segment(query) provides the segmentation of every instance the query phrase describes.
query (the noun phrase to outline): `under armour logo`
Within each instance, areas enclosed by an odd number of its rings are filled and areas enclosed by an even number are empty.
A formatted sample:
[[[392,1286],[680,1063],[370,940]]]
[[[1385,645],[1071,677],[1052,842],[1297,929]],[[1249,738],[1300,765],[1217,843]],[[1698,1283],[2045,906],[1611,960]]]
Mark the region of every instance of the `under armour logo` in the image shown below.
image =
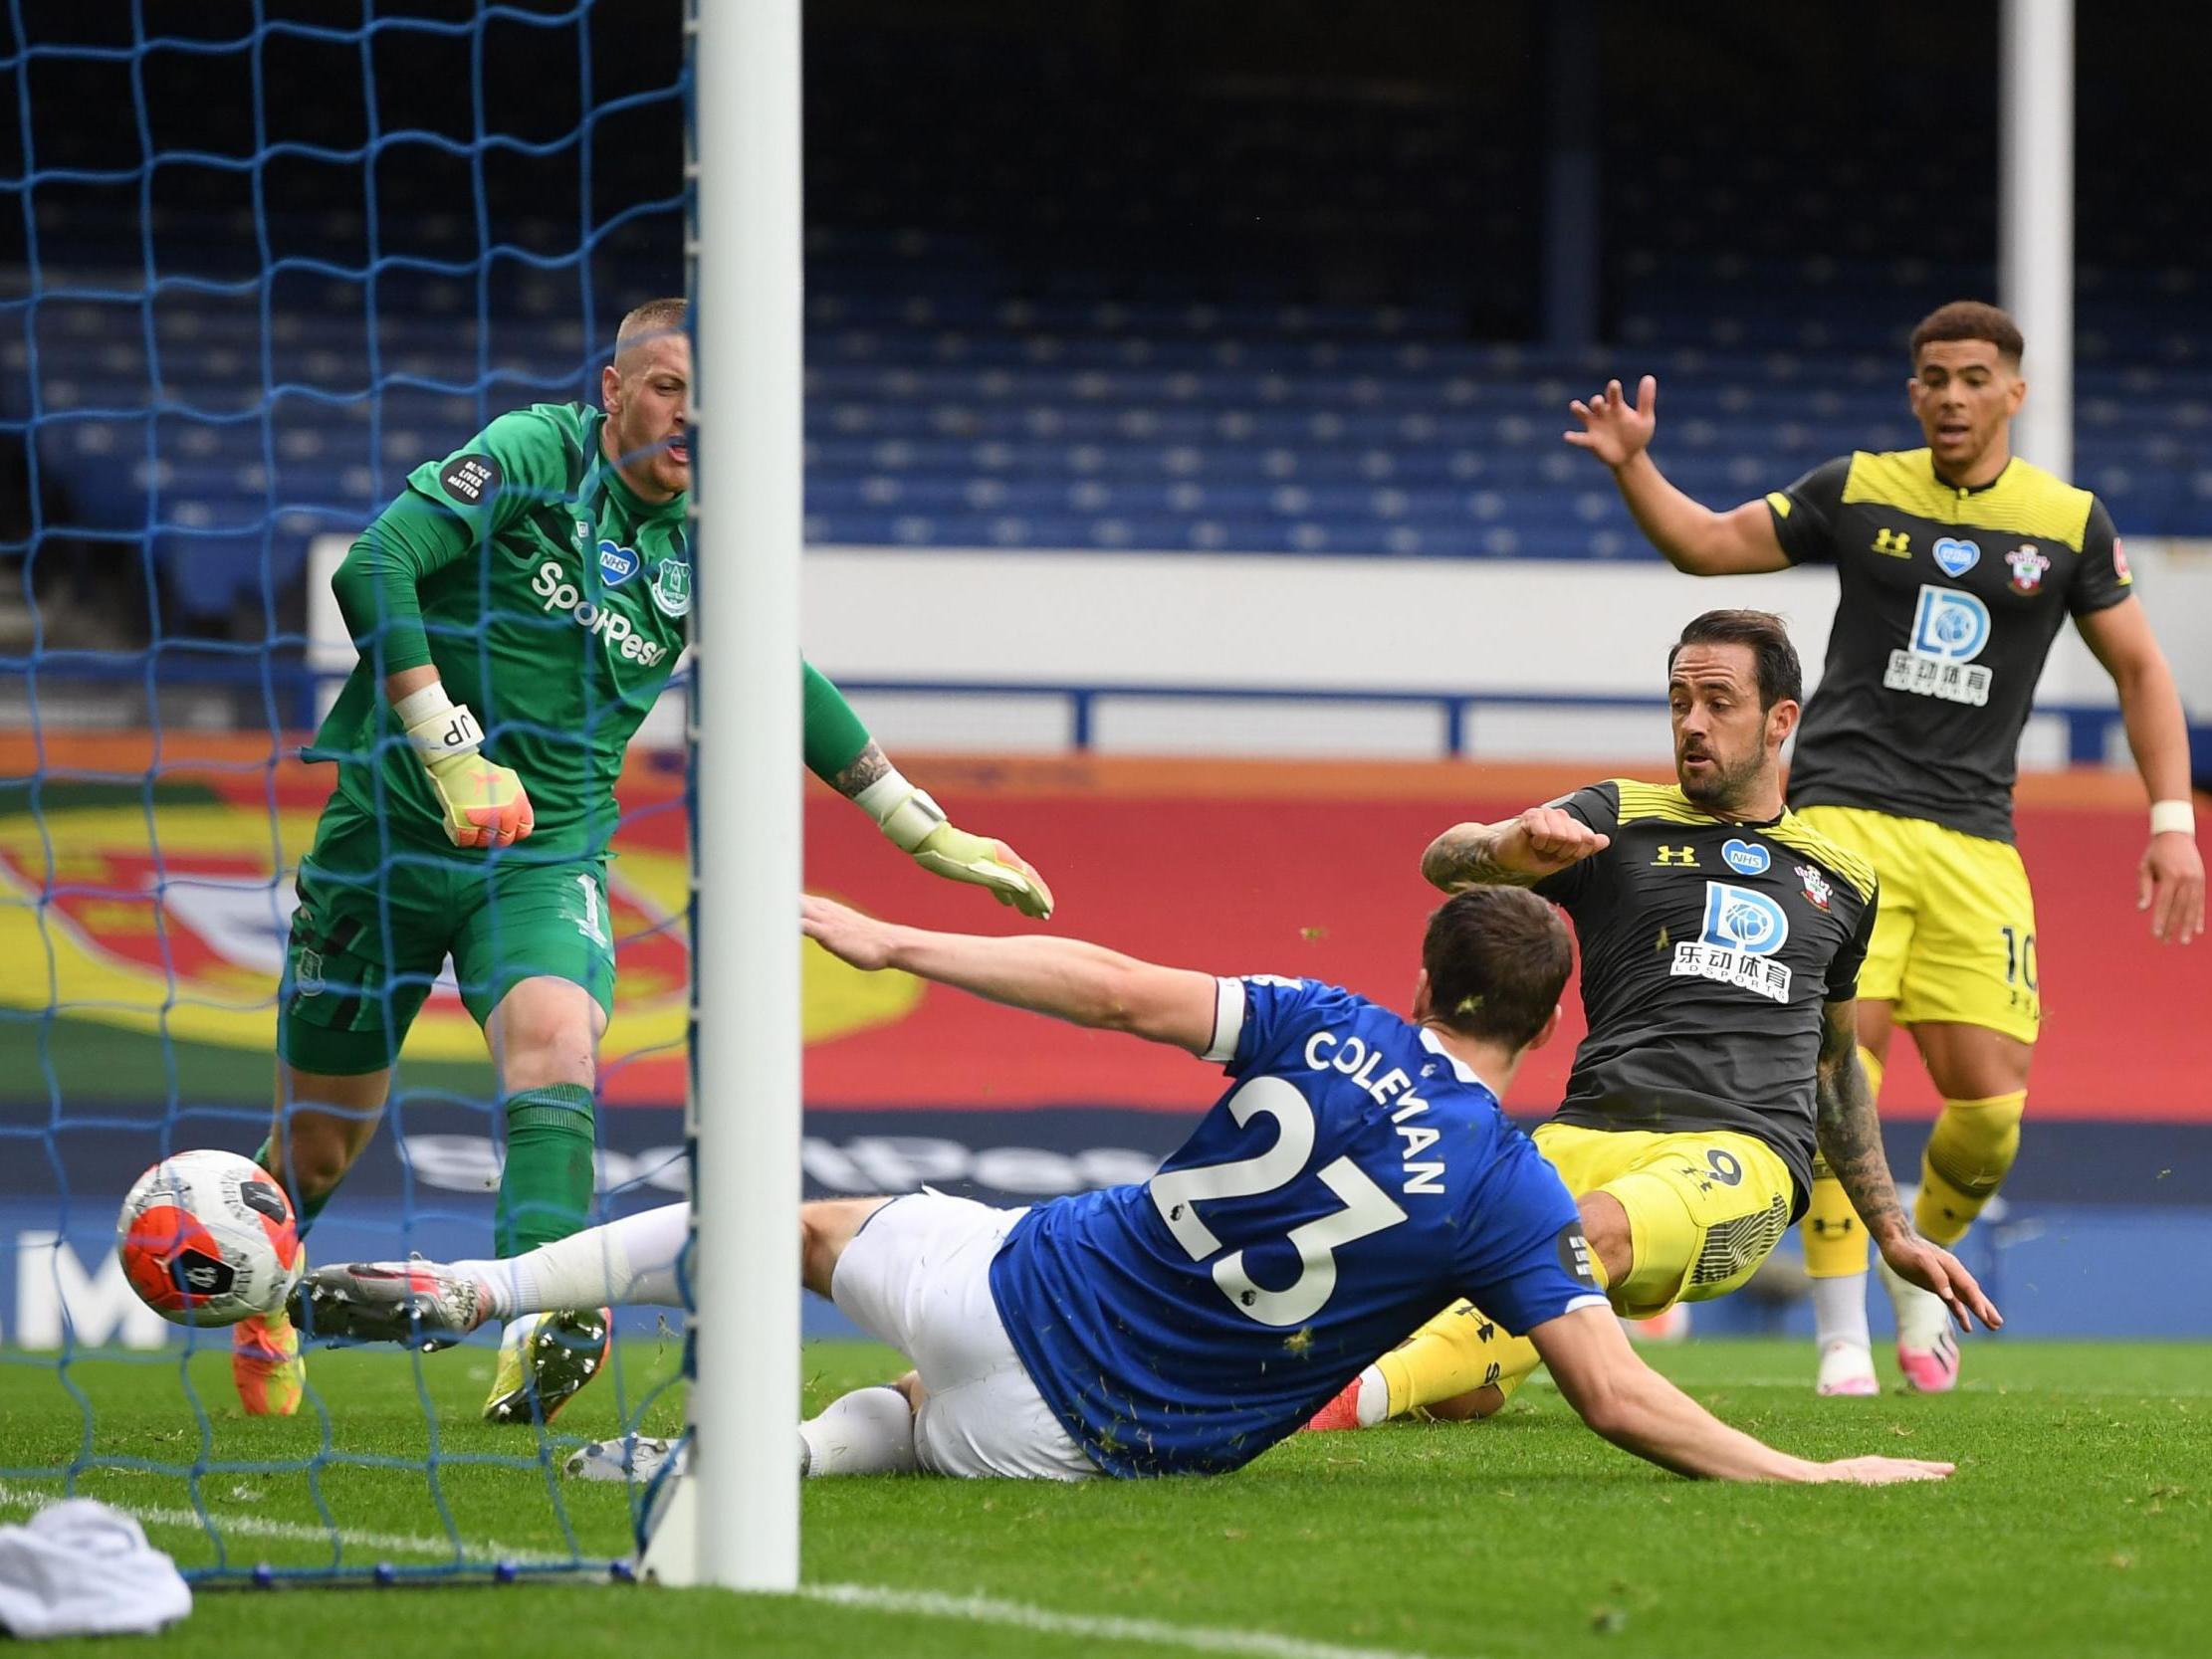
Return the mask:
[[[1908,532],[1896,531],[1885,527],[1879,530],[1872,545],[1875,552],[1897,558],[1910,558],[1910,536]]]
[[[1658,847],[1653,867],[1663,868],[1698,868],[1695,846],[1690,845],[1672,846],[1662,844]]]

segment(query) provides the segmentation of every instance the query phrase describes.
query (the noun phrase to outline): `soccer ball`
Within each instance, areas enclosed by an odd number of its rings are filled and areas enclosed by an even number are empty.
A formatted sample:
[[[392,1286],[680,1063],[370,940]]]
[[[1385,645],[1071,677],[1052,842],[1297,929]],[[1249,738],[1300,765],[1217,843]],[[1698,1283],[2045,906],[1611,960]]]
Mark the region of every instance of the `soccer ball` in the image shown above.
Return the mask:
[[[202,1149],[174,1154],[145,1171],[126,1196],[117,1224],[117,1247],[128,1282],[145,1305],[179,1325],[222,1327],[279,1309],[299,1278],[305,1260],[291,1204],[279,1183],[250,1159],[226,1150]]]

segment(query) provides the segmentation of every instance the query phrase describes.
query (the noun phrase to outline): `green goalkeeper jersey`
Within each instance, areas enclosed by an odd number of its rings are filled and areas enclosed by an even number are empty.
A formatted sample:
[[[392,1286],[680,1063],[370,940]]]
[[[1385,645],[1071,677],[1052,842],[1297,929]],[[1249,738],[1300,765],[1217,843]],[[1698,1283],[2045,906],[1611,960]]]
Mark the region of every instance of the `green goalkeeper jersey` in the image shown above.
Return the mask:
[[[576,404],[542,404],[501,416],[450,458],[416,468],[399,498],[357,539],[332,585],[362,657],[306,754],[339,763],[337,793],[387,827],[392,843],[474,862],[489,855],[453,847],[444,834],[440,804],[381,692],[386,675],[434,663],[452,700],[473,710],[486,734],[485,754],[519,773],[535,810],[536,830],[503,859],[566,860],[603,853],[618,821],[614,790],[626,745],[663,689],[685,642],[693,586],[684,495],[654,506],[639,500],[601,453],[602,413]]]

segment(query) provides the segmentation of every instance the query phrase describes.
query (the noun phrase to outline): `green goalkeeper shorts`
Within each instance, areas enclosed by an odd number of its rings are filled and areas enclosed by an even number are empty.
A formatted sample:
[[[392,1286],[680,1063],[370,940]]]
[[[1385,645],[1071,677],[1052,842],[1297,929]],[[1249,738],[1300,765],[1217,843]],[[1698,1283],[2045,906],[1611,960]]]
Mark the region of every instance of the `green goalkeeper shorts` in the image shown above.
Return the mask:
[[[526,978],[548,975],[581,985],[610,1014],[616,974],[602,857],[552,863],[528,863],[528,842],[494,856],[442,852],[383,835],[375,821],[343,797],[333,794],[300,870],[279,1000],[278,1054],[297,1070],[323,1075],[357,1075],[389,1067],[450,954],[463,1002],[481,1027],[514,984]]]

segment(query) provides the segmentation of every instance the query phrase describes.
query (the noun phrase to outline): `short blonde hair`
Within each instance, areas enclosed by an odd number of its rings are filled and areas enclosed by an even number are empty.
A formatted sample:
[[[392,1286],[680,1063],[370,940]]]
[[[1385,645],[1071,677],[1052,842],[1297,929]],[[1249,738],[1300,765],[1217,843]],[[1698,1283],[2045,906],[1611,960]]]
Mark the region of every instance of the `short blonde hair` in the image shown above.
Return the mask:
[[[647,338],[681,332],[684,328],[688,311],[688,301],[680,296],[651,300],[633,309],[624,315],[618,327],[615,344],[615,355],[618,360],[627,349]]]

